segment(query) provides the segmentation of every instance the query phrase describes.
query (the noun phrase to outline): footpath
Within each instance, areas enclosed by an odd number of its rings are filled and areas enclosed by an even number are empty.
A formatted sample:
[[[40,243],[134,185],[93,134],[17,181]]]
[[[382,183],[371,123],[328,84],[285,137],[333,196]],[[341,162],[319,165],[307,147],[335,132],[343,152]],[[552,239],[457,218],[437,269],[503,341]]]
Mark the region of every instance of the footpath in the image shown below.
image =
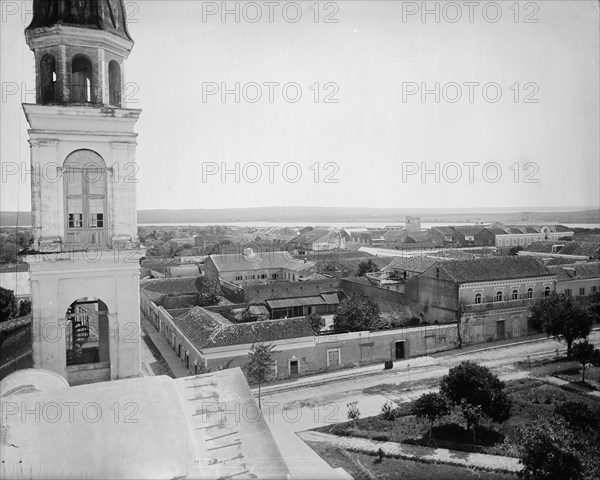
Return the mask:
[[[473,469],[481,469],[517,473],[523,468],[518,458],[460,451],[404,444],[393,442],[381,442],[362,438],[338,436],[312,431],[307,431],[296,434],[306,442],[323,443],[339,447],[346,450],[360,453],[377,454],[379,448],[387,455],[413,460],[450,464]]]
[[[161,334],[156,329],[152,323],[144,316],[143,312],[140,311],[141,326],[161,355],[173,373],[176,378],[186,377],[192,375],[185,367],[174,351]]]

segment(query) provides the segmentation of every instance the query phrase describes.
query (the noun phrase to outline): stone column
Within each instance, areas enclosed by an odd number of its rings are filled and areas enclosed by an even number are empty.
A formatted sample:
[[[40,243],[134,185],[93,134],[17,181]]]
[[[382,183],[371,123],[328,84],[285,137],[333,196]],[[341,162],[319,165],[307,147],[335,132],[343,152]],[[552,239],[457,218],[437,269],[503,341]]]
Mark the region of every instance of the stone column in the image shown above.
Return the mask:
[[[66,312],[57,311],[58,297],[58,284],[56,279],[41,279],[32,281],[33,285],[32,298],[34,302],[33,306],[33,313],[34,367],[51,370],[66,378]]]

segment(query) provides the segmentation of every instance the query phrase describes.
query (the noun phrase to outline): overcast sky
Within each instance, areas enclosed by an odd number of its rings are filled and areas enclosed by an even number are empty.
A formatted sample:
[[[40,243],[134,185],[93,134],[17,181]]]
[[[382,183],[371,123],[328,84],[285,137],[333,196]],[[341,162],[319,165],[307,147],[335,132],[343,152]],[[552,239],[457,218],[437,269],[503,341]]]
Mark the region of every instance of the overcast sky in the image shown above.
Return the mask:
[[[422,17],[421,2],[367,1],[251,3],[229,2],[229,7],[240,12],[221,17],[221,2],[143,0],[127,3],[129,30],[136,43],[126,65],[128,106],[144,110],[137,125],[138,208],[217,208],[280,205],[402,207],[524,207],[599,206],[599,26],[597,1],[551,1],[529,2],[479,2],[471,8],[466,2],[428,2],[433,13]],[[2,0],[1,62],[2,99],[1,162],[28,163],[27,123],[19,103],[35,101],[33,94],[22,91],[12,94],[15,85],[33,89],[34,76],[33,55],[25,44],[23,30],[30,21],[29,2]],[[1,210],[30,210],[30,178],[4,174],[1,196]],[[238,82],[240,95],[221,96],[222,87],[235,91]],[[232,172],[223,178],[223,166]]]

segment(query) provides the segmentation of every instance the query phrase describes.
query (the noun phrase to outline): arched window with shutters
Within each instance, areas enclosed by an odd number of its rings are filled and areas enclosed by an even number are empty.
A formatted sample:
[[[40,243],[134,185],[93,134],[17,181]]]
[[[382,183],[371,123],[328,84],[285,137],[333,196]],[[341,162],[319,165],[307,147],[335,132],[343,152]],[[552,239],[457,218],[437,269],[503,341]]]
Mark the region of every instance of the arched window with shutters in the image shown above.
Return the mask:
[[[503,299],[503,292],[500,290],[499,289],[496,293],[496,297],[495,298],[497,302],[501,302]]]
[[[533,288],[528,288],[527,291],[527,298],[529,299],[533,298]]]
[[[482,300],[482,296],[481,293],[476,293],[474,298],[475,304],[481,304]]]
[[[91,244],[102,246],[108,246],[107,221],[107,192],[106,165],[102,157],[92,150],[83,149],[72,152],[65,160],[63,167],[65,216],[65,243],[69,244],[74,249],[84,249]]]
[[[519,297],[518,291],[517,289],[513,289],[512,292],[512,300],[518,300],[518,295]]]

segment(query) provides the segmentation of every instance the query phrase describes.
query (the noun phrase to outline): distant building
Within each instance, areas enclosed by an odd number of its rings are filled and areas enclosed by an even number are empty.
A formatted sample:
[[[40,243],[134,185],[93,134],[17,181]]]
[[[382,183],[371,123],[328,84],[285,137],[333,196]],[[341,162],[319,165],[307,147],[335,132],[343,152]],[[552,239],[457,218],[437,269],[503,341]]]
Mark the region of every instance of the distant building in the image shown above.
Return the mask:
[[[430,236],[434,244],[438,246],[443,246],[453,244],[455,240],[454,237],[454,231],[451,227],[445,226],[439,226],[437,227],[433,227],[429,229]]]
[[[330,251],[345,248],[345,237],[339,232],[334,230],[320,229],[314,229],[310,230],[307,230],[295,237],[287,243],[303,251]]]
[[[574,232],[560,225],[552,225],[548,226],[508,226],[503,228],[506,233],[502,234],[497,234],[495,237],[497,247],[501,247],[526,246],[539,241],[557,241],[565,237],[573,237]]]
[[[406,219],[406,228],[407,232],[411,233],[420,232],[421,230],[421,222],[420,217],[411,216],[407,216]]]

